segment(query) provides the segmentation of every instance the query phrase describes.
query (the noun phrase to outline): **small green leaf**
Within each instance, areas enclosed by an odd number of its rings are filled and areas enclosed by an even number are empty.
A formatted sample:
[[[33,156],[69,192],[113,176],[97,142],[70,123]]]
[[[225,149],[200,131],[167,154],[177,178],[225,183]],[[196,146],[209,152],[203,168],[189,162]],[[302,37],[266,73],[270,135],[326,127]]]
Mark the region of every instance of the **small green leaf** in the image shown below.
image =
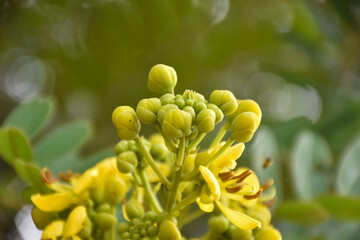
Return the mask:
[[[8,164],[12,166],[14,161],[16,158],[20,158],[28,162],[32,160],[32,150],[28,141],[24,134],[19,130],[15,128],[6,128],[4,129],[0,129],[0,154]]]
[[[360,137],[359,135],[345,151],[341,157],[339,163],[338,170],[336,178],[335,187],[337,191],[341,194],[354,195],[360,195]]]
[[[297,224],[311,225],[316,224],[323,222],[328,219],[329,215],[325,208],[318,203],[314,202],[297,202],[287,202],[277,207],[275,211],[277,217],[279,217]]]
[[[29,185],[32,184],[32,181],[30,177],[26,168],[26,163],[19,159],[15,159],[13,166],[17,174],[20,178],[22,180]]]
[[[37,144],[34,149],[34,158],[37,163],[41,166],[45,166],[49,165],[51,161],[56,161],[59,157],[63,156],[69,152],[77,150],[88,138],[91,132],[91,128],[89,123],[85,121],[76,121],[78,122],[73,122],[60,127],[51,132],[43,138]]]
[[[26,103],[20,104],[5,120],[3,126],[14,126],[19,128],[25,132],[25,134],[31,138],[35,137],[37,133],[41,130],[50,118],[53,108],[53,103],[51,99],[46,97],[37,97]]]
[[[326,196],[318,198],[318,200],[323,207],[333,216],[341,220],[355,220],[360,221],[360,198],[358,197],[344,196]]]

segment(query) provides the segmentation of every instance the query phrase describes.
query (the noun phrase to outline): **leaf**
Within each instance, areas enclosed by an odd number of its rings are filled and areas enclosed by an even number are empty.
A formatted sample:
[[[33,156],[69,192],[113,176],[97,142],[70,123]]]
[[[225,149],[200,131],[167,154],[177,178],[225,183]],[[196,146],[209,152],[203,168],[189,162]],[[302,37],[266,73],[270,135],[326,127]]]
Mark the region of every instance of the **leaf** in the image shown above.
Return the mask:
[[[308,225],[318,224],[328,219],[329,215],[325,208],[318,203],[314,202],[297,202],[288,202],[284,203],[276,208],[275,212],[277,217],[279,217],[294,223]]]
[[[0,129],[0,154],[9,165],[12,166],[14,161],[16,158],[20,158],[24,160],[29,162],[32,161],[33,156],[32,154],[32,150],[28,141],[25,135],[19,130],[15,128],[7,128],[3,129]]]
[[[330,169],[332,162],[331,150],[324,138],[308,130],[304,130],[298,134],[295,140],[291,155],[290,164],[290,170],[293,182],[295,194],[298,198],[306,200],[312,199],[314,196],[318,196],[329,190],[331,178]]]
[[[333,216],[341,220],[355,220],[360,221],[360,197],[342,196],[326,196],[318,198],[318,200],[323,207]]]
[[[53,102],[51,98],[45,97],[37,97],[26,103],[20,104],[5,120],[3,126],[15,126],[23,130],[25,134],[31,138],[35,137],[39,132],[43,128],[50,118],[53,108]]]
[[[70,152],[78,149],[89,137],[91,132],[91,128],[89,122],[85,121],[76,121],[78,122],[73,122],[60,127],[51,132],[43,138],[37,144],[34,149],[34,158],[37,163],[41,166],[46,166],[60,157]],[[71,166],[68,167],[71,168]]]
[[[358,136],[344,152],[341,157],[339,163],[338,170],[335,183],[335,187],[338,193],[346,195],[359,195],[360,193],[360,152],[360,136]]]
[[[266,126],[263,126],[258,130],[254,144],[251,149],[251,161],[252,167],[256,173],[259,177],[261,182],[264,182],[271,178],[275,179],[274,180],[274,184],[276,187],[277,197],[278,201],[282,199],[282,187],[283,189],[281,178],[281,168],[278,150],[278,146],[277,141],[274,134],[270,128]],[[263,168],[264,160],[265,162],[267,158],[272,161],[272,165],[267,168]]]

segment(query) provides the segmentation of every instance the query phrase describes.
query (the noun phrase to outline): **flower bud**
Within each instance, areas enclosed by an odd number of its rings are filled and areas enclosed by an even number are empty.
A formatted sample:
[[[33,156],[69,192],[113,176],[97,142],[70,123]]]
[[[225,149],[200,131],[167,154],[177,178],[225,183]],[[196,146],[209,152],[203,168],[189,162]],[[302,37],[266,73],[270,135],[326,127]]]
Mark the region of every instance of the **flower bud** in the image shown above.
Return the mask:
[[[241,100],[237,99],[238,107],[236,111],[230,115],[228,117],[228,121],[230,122],[234,120],[239,114],[246,112],[252,112],[256,114],[257,118],[257,128],[259,125],[262,117],[262,113],[260,108],[258,104],[254,101],[249,99],[245,100]]]
[[[129,150],[128,143],[127,141],[121,141],[115,146],[114,151],[115,155],[119,155],[121,153]]]
[[[117,166],[118,170],[122,173],[131,173],[137,166],[138,160],[137,162],[137,157],[135,153],[131,151],[127,151],[122,153],[117,157]]]
[[[152,225],[153,226],[149,226],[147,229],[147,233],[149,237],[156,237],[159,231],[157,227]]]
[[[196,104],[195,102],[194,109],[196,114],[197,114],[203,110],[205,110],[207,107],[205,103],[203,102],[197,102]]]
[[[139,202],[135,200],[129,200],[124,206],[123,214],[130,220],[134,219],[135,218],[141,218],[143,215],[143,208]]]
[[[117,227],[117,231],[119,235],[121,235],[126,232],[127,232],[129,228],[129,224],[126,222],[120,222]]]
[[[215,125],[216,116],[214,111],[210,109],[204,109],[206,110],[202,110],[196,117],[197,127],[199,131],[199,132],[206,133],[210,132],[214,129]]]
[[[166,155],[166,154],[168,151],[165,145],[160,143],[156,143],[152,145],[150,149],[150,153],[152,157],[159,160],[163,159]]]
[[[113,176],[108,179],[105,184],[104,191],[105,201],[114,206],[120,203],[120,202],[124,197],[126,193],[127,188],[125,183],[121,178],[117,176]]]
[[[220,234],[224,233],[228,228],[229,226],[229,221],[226,217],[222,216],[218,216],[210,218],[209,223],[209,228],[213,231]]]
[[[162,94],[165,93],[172,93],[177,82],[177,76],[175,71],[172,67],[164,65],[165,64],[157,64],[151,68],[148,78],[147,86],[153,92]]]
[[[111,208],[110,204],[106,203],[103,203],[99,205],[96,208],[96,212],[101,213],[101,212],[104,213],[111,213]]]
[[[175,105],[176,105],[181,109],[185,107],[185,101],[183,97],[183,96],[178,94],[178,95],[175,96],[175,103],[174,101]]]
[[[46,226],[56,218],[56,214],[52,212],[44,212],[37,208],[38,207],[33,207],[31,214],[33,221],[36,227],[40,230],[46,229],[45,228]]]
[[[257,118],[255,114],[251,112],[246,112],[237,116],[233,121],[231,125],[231,138],[239,142],[245,143],[251,140],[256,130],[256,126]]]
[[[142,99],[138,104],[136,110],[137,115],[140,121],[145,124],[152,124],[156,123],[157,119],[157,113],[161,106],[162,106],[161,101],[157,98],[151,98],[149,99]]]
[[[236,111],[236,110],[238,106],[236,99],[233,94],[233,93],[227,90],[216,90],[212,92],[210,96],[210,103],[212,103],[219,107],[220,108],[224,115],[228,115]]]
[[[224,115],[222,111],[221,111],[219,107],[218,107],[214,104],[210,104],[212,103],[208,104],[207,103],[207,108],[210,109],[212,109],[215,113],[216,117],[215,124],[216,124],[222,121],[224,117]]]
[[[257,232],[255,236],[255,240],[269,240],[267,239],[276,240],[281,240],[282,238],[280,232],[276,229],[270,226],[268,226],[263,228],[262,228]]]
[[[261,222],[261,226],[264,227],[269,225],[271,220],[271,214],[270,210],[266,206],[261,204],[258,204],[253,207],[248,209],[246,212],[247,215]]]
[[[168,239],[175,240],[179,240],[181,239],[181,235],[175,223],[169,220],[164,220],[160,225],[159,232],[158,236],[159,240],[170,240]]]
[[[160,97],[160,99],[162,105],[170,104],[174,104],[175,102],[175,96],[173,94],[169,93],[165,94]]]
[[[195,121],[196,116],[195,109],[194,111],[193,107],[189,106],[185,106],[183,109],[183,111],[187,112],[192,116],[192,120]]]
[[[127,106],[120,106],[115,109],[112,114],[112,120],[117,130],[118,134],[121,139],[126,140],[134,139],[138,134],[140,130],[141,126],[139,121],[134,110],[131,107]]]
[[[188,112],[178,109],[171,109],[166,112],[162,125],[162,130],[165,135],[171,138],[180,138],[185,135],[189,134],[192,122],[192,117]]]
[[[97,228],[103,231],[107,231],[111,229],[116,223],[117,219],[112,214],[106,213],[97,213],[93,215],[93,220]]]
[[[164,117],[167,111],[171,109],[179,109],[179,107],[177,105],[173,104],[167,104],[163,106],[159,109],[157,119],[160,124],[162,124]]]
[[[87,238],[91,237],[92,228],[92,224],[90,219],[87,216],[84,222],[83,226],[79,233],[76,234],[83,239],[87,239]]]
[[[231,233],[231,239],[234,240],[242,239],[243,240],[251,240],[253,239],[252,230],[246,230],[238,228],[234,228],[232,232]]]

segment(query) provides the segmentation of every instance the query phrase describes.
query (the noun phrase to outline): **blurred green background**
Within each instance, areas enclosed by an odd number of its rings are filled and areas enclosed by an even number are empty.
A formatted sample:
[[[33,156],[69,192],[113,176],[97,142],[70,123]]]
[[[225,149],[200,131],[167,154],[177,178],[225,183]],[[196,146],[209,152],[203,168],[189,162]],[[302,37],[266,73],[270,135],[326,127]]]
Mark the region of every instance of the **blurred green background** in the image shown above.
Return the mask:
[[[254,0],[250,1],[240,0],[132,0],[55,0],[49,1],[27,0],[0,0],[0,121],[2,122],[16,105],[38,95],[51,95],[56,103],[56,114],[42,135],[52,128],[76,119],[91,119],[94,134],[81,149],[80,155],[85,156],[100,149],[113,145],[118,139],[110,120],[111,111],[118,105],[128,105],[135,107],[140,98],[156,96],[146,88],[147,73],[154,64],[163,63],[174,67],[178,75],[177,93],[182,93],[186,89],[193,89],[208,97],[213,89],[229,89],[240,99],[252,98],[259,103],[263,111],[262,127],[249,145],[242,161],[254,168],[263,181],[273,175],[278,189],[278,201],[274,209],[274,221],[286,239],[359,239],[359,215],[360,175],[360,40],[360,2],[340,0]],[[0,216],[1,238],[12,239],[8,233],[14,231],[13,219],[20,205],[11,206],[6,198],[2,196]],[[2,189],[13,189],[15,173],[1,160],[0,165]],[[274,161],[273,165],[267,172],[261,169],[261,162],[269,157]],[[144,126],[143,134],[148,135],[155,130]]]

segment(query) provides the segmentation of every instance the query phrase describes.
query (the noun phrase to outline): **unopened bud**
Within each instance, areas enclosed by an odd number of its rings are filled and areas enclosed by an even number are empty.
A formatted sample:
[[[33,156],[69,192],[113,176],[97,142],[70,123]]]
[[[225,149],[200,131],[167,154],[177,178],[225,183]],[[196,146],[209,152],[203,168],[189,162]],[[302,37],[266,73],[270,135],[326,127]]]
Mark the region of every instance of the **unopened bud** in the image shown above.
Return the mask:
[[[148,80],[147,84],[149,89],[154,92],[159,93],[172,93],[177,82],[177,76],[175,71],[172,67],[164,65],[165,64],[158,64],[151,68],[148,78]]]
[[[183,96],[178,94],[178,95],[175,96],[175,103],[174,101],[175,105],[177,105],[181,110],[184,106],[185,108],[185,101],[183,97]]]
[[[151,98],[149,99],[142,99],[138,104],[136,110],[137,115],[140,121],[145,124],[152,124],[156,123],[157,119],[157,113],[161,106],[162,106],[161,101],[157,98]]]
[[[96,213],[95,215],[94,213],[94,218],[93,220],[97,228],[103,231],[107,231],[112,228],[113,228],[116,223],[117,219],[111,214],[107,213]]]
[[[252,112],[246,112],[237,116],[233,121],[231,125],[231,138],[239,142],[245,143],[251,140],[256,130],[256,125],[257,119],[256,115]]]
[[[163,106],[159,109],[157,119],[160,124],[162,124],[164,118],[167,111],[171,109],[179,109],[179,107],[177,105],[173,104],[168,104]]]
[[[199,132],[206,133],[210,132],[214,129],[215,125],[216,116],[214,111],[210,109],[204,109],[198,114],[196,118],[197,126]]]
[[[234,120],[239,114],[246,112],[254,112],[257,117],[257,121],[256,126],[258,127],[260,123],[262,117],[262,113],[260,108],[258,104],[254,101],[249,99],[245,100],[241,100],[237,99],[238,107],[236,111],[230,115],[228,117],[228,121],[230,122]]]
[[[282,238],[280,232],[276,229],[270,226],[268,226],[263,228],[262,228],[257,232],[255,236],[255,240],[270,240],[268,239],[275,240],[281,240]]]
[[[247,215],[261,222],[261,226],[264,227],[269,225],[271,220],[271,214],[270,210],[266,206],[261,204],[258,204],[253,207],[248,209],[246,212]]]
[[[135,200],[130,200],[125,204],[124,209],[125,212],[124,213],[127,217],[127,218],[131,220],[135,218],[141,218],[143,215],[143,208],[139,202]]]
[[[120,202],[124,197],[126,193],[126,186],[125,182],[121,178],[117,176],[113,176],[108,179],[105,184],[104,191],[105,201],[114,206],[120,203]]]
[[[216,216],[218,217],[214,217],[210,218],[209,222],[209,226],[211,230],[221,234],[225,232],[228,229],[229,225],[229,221],[226,217],[222,216]]]
[[[227,90],[216,90],[212,92],[210,96],[210,103],[212,103],[219,107],[220,108],[224,115],[228,115],[236,111],[236,110],[238,106],[236,99],[233,94],[233,93]]]
[[[175,103],[175,96],[173,94],[169,93],[165,94],[160,97],[160,99],[162,105],[173,104]]]
[[[126,232],[127,232],[129,228],[129,224],[126,222],[120,222],[117,227],[117,231],[119,235],[121,235]]]
[[[128,141],[124,140],[122,141],[121,141],[115,146],[114,151],[115,155],[119,155],[121,153],[129,150]]]
[[[192,118],[190,114],[189,113],[179,109],[171,109],[166,112],[162,125],[162,130],[165,135],[171,138],[180,138],[185,135],[189,134],[192,122]]]
[[[193,121],[195,121],[196,116],[195,109],[194,111],[193,107],[189,106],[185,106],[183,109],[183,111],[188,112],[191,116]]]
[[[252,230],[245,230],[238,228],[234,228],[231,233],[231,240],[239,240],[237,239],[246,240],[253,240],[253,237]]]
[[[118,134],[121,139],[126,140],[134,139],[138,134],[140,130],[141,126],[139,121],[134,110],[131,107],[127,106],[120,106],[115,109],[112,114],[112,120],[117,130]]]
[[[166,154],[168,151],[165,145],[160,143],[156,143],[152,145],[150,149],[150,153],[152,157],[159,160],[163,159],[166,155]]]
[[[160,225],[159,232],[158,236],[159,240],[170,240],[168,239],[175,240],[180,240],[181,238],[181,234],[178,229],[175,223],[169,220],[164,220]]]
[[[117,166],[118,170],[122,173],[131,173],[137,166],[137,157],[135,153],[131,151],[127,151],[118,155],[117,160]]]
[[[203,110],[205,110],[207,108],[206,103],[202,102],[197,102],[196,104],[195,102],[194,109],[197,115],[198,114]]]
[[[207,108],[210,109],[211,109],[215,112],[216,118],[215,122],[216,124],[222,121],[224,117],[224,115],[222,111],[221,111],[219,107],[214,104],[210,104],[212,103],[208,104],[207,103]]]

